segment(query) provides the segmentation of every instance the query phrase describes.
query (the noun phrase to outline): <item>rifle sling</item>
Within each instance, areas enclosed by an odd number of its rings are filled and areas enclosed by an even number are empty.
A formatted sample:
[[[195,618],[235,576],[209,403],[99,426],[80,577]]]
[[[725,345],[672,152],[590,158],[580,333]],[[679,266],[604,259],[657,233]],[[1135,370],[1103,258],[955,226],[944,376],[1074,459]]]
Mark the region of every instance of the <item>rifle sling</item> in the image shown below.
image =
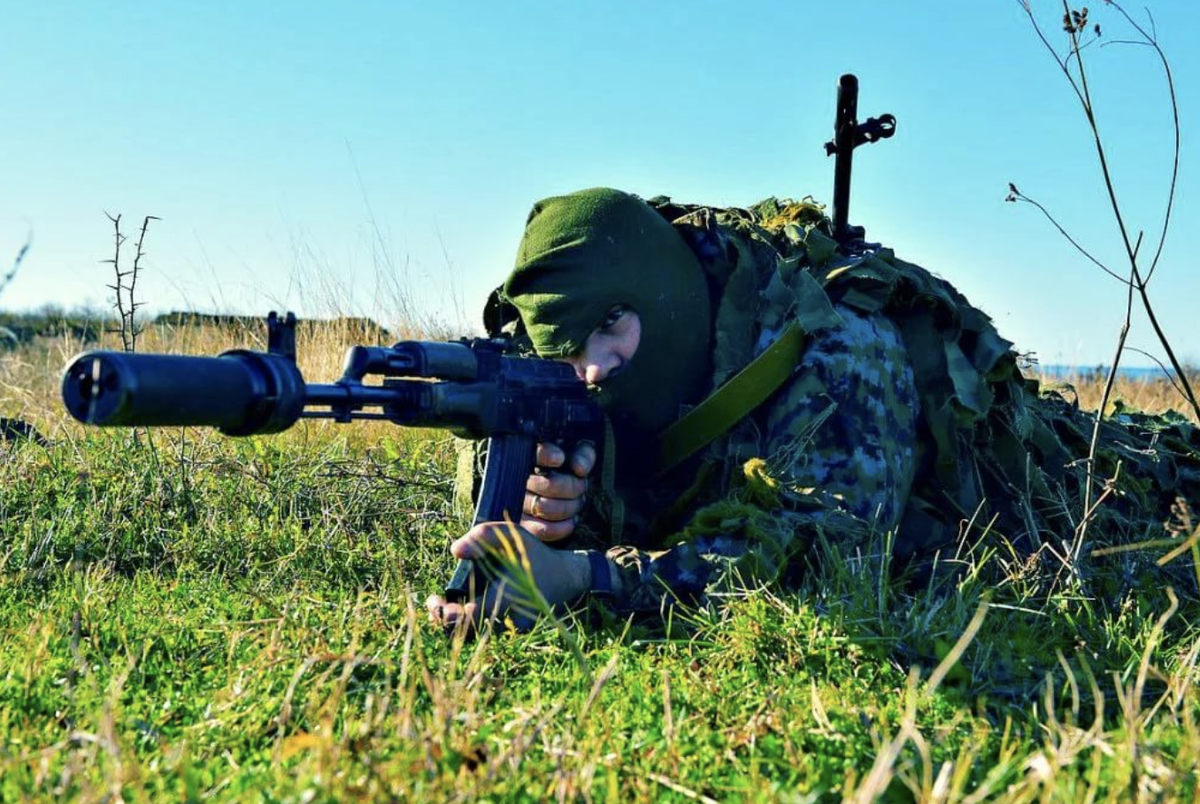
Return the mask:
[[[805,336],[799,324],[793,320],[777,340],[733,377],[663,432],[660,437],[658,475],[664,474],[723,434],[761,404],[790,377],[798,362],[805,344]]]

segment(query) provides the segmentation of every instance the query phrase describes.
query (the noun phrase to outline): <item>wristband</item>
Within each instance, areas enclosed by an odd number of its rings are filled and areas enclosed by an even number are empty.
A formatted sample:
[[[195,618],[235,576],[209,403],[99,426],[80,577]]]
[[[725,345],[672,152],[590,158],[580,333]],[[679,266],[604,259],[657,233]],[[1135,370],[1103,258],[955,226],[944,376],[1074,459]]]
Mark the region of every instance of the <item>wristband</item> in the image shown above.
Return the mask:
[[[611,600],[615,597],[612,586],[609,562],[605,554],[595,550],[586,551],[591,570],[591,582],[589,591],[592,596],[604,600]]]

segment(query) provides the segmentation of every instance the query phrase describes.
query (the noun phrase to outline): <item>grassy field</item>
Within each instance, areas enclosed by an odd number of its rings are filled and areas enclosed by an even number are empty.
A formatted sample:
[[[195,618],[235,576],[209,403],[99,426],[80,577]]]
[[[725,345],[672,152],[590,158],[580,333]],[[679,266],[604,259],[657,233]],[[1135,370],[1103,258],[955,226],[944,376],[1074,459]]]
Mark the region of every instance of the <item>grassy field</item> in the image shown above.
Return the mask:
[[[959,557],[967,571],[916,587],[893,580],[883,550],[850,560],[828,555],[796,594],[745,593],[704,611],[678,612],[667,626],[619,620],[589,608],[521,634],[490,632],[467,642],[427,625],[420,602],[449,575],[447,543],[465,527],[450,506],[453,448],[445,438],[373,424],[304,423],[279,436],[234,440],[201,430],[145,432],[87,430],[68,421],[57,400],[58,371],[80,345],[67,330],[0,356],[1,414],[31,421],[50,443],[15,441],[0,447],[0,801],[923,801],[1193,801],[1200,797],[1200,696],[1194,686],[1200,642],[1195,585],[1171,591],[1153,564],[1168,548],[1148,548],[1050,594],[1012,558],[985,546]],[[261,333],[182,327],[147,332],[139,349],[206,353],[261,340]],[[301,337],[302,368],[310,379],[333,379],[354,332],[327,327]],[[1126,402],[1151,410],[1173,405],[1167,384],[1152,383],[1121,386]],[[1100,398],[1094,383],[1078,387],[1084,406]],[[1196,527],[1180,521],[1179,542]]]

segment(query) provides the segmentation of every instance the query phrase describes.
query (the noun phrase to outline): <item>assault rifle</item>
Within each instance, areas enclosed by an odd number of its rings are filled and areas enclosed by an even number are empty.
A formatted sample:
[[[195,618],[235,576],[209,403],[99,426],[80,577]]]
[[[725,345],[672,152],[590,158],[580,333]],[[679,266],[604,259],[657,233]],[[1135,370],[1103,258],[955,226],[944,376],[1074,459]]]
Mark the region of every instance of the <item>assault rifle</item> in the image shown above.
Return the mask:
[[[598,447],[604,443],[604,416],[571,366],[547,359],[513,356],[503,339],[466,339],[450,342],[403,341],[388,347],[356,345],[347,351],[342,377],[332,384],[306,383],[295,363],[295,317],[290,312],[282,322],[273,311],[268,317],[268,351],[235,350],[209,357],[94,351],[77,356],[65,369],[62,391],[64,403],[73,417],[86,424],[105,426],[211,426],[232,437],[277,433],[292,427],[300,418],[323,418],[342,423],[365,419],[383,419],[402,426],[444,428],[464,438],[489,440],[485,467],[473,523],[521,519],[527,477],[534,471],[537,443],[552,442],[569,446],[588,439]],[[489,570],[461,560],[445,590],[448,600],[460,600],[486,583]],[[381,377],[380,385],[363,383],[366,377]]]

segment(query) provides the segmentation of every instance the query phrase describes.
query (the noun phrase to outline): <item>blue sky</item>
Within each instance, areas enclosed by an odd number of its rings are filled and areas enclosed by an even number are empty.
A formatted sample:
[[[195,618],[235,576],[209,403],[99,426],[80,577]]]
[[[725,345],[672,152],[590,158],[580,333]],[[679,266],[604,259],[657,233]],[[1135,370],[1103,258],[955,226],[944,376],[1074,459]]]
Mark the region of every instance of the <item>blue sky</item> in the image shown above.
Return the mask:
[[[713,2],[311,3],[81,2],[6,3],[0,14],[4,53],[0,76],[0,267],[9,261],[32,231],[33,245],[20,274],[0,300],[7,307],[106,305],[112,230],[103,212],[122,213],[130,226],[153,213],[140,291],[152,311],[184,307],[260,312],[284,306],[303,314],[356,313],[393,321],[406,298],[443,320],[473,325],[485,294],[508,272],[529,206],[539,197],[602,184],[702,204],[751,204],[767,195],[830,197],[833,165],[820,146],[830,136],[837,76],[858,73],[862,116],[892,111],[899,120],[896,138],[856,153],[851,220],[897,251],[950,279],[995,318],[1003,334],[1047,363],[1108,363],[1122,316],[1124,289],[1075,254],[1031,207],[1003,203],[1009,180],[1046,205],[1100,257],[1122,271],[1122,253],[1081,111],[1015,0],[888,2]],[[1112,46],[1089,50],[1098,114],[1131,225],[1156,243],[1170,164],[1170,120],[1161,70],[1148,47]],[[1165,328],[1184,357],[1200,363],[1198,170],[1192,140],[1200,107],[1200,7],[1184,0],[1152,2],[1159,38],[1172,63],[1185,139],[1174,225],[1151,289]],[[1034,0],[1053,42],[1065,46],[1060,4]],[[1096,1],[1091,13],[1111,40],[1127,32],[1111,9]],[[1158,354],[1152,334],[1138,316],[1130,343]]]

